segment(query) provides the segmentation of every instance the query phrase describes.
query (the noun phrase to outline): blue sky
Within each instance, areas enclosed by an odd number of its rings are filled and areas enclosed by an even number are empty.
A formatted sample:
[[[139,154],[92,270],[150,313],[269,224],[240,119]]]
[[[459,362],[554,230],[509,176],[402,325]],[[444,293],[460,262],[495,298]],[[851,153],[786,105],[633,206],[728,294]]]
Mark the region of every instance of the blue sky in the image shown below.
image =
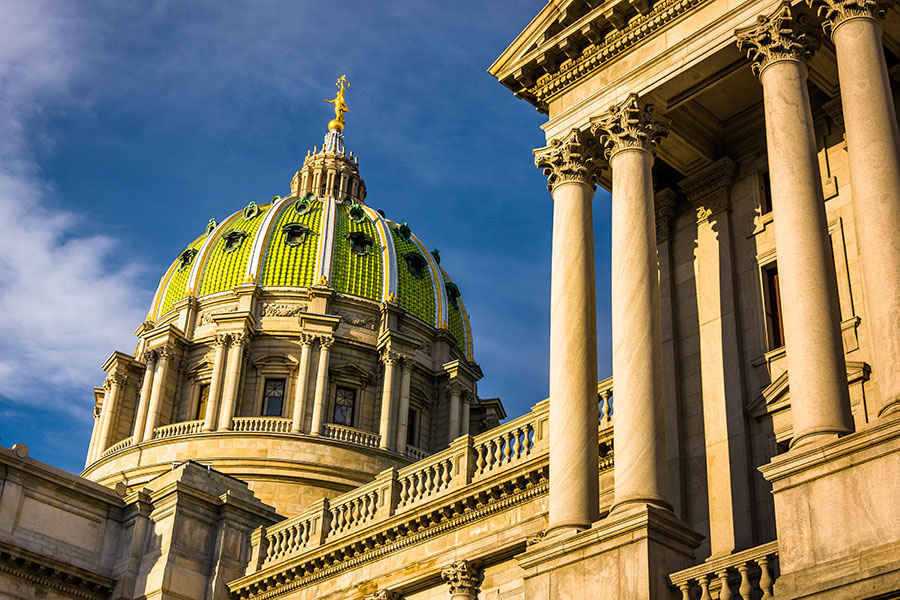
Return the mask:
[[[411,226],[427,246],[441,249],[442,263],[461,288],[473,324],[476,358],[486,374],[479,387],[481,397],[501,396],[510,416],[521,414],[547,394],[551,203],[544,176],[533,166],[532,149],[543,145],[542,116],[487,74],[486,69],[543,6],[538,0],[343,2],[26,1],[0,0],[0,307],[0,445],[27,442],[36,458],[77,473],[82,467],[91,428],[92,387],[102,384],[101,364],[114,348],[130,353],[137,342],[132,332],[146,315],[158,278],[187,243],[203,232],[209,217],[220,219],[253,201],[284,195],[307,150],[320,144],[333,109],[321,100],[333,97],[335,79],[346,72],[349,81],[346,144],[358,155],[370,205]],[[600,192],[594,202],[598,292],[599,376],[610,375],[608,194]]]

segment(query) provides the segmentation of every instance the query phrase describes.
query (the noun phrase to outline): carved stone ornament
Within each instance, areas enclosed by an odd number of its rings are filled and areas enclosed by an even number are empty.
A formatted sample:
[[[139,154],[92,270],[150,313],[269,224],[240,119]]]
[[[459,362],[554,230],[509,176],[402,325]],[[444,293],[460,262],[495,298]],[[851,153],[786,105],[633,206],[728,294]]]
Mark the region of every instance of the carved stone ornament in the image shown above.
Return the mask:
[[[441,570],[441,577],[450,587],[451,595],[460,594],[470,595],[473,598],[477,597],[483,580],[483,571],[481,567],[471,561],[463,560],[453,563]]]
[[[450,382],[447,386],[448,393],[452,395],[456,395],[460,397],[468,391],[468,390],[465,386],[458,382]]]
[[[381,359],[384,365],[392,365],[397,364],[403,359],[402,355],[394,351],[384,350]]]
[[[166,346],[158,348],[158,354],[160,359],[164,359],[171,360],[175,355],[174,351],[170,348]]]
[[[312,346],[316,339],[315,335],[305,333],[301,333],[299,337],[298,341],[301,346]]]
[[[730,209],[730,194],[736,166],[731,159],[725,157],[683,179],[678,185],[679,189],[684,193],[697,212],[697,222],[705,221],[711,216],[721,211]]]
[[[835,28],[848,19],[857,18],[883,19],[891,2],[884,0],[806,0],[807,5],[816,10],[818,15],[823,19],[823,27],[828,35],[830,36]]]
[[[250,333],[245,331],[245,332],[236,333],[232,334],[231,340],[231,344],[234,346],[248,347],[250,343],[250,339],[251,337]]]
[[[124,374],[116,372],[112,372],[105,378],[104,385],[104,389],[108,389],[114,384],[120,386],[124,386],[126,381],[126,377]]]
[[[670,188],[666,188],[654,193],[654,202],[656,233],[656,238],[658,243],[670,237],[671,229],[671,225],[676,213],[675,209],[677,196],[676,192]]]
[[[600,137],[600,141],[604,148],[607,158],[622,150],[637,149],[654,152],[660,140],[669,133],[668,122],[656,116],[654,106],[647,104],[636,94],[632,93],[620,104],[612,106],[607,113],[602,116],[592,120],[592,131]]]
[[[231,342],[231,334],[215,334],[215,346],[228,346]]]
[[[363,327],[373,331],[377,329],[377,320],[373,317],[367,317],[346,311],[334,311],[334,314],[340,316],[343,324],[358,327]]]
[[[734,31],[739,50],[747,53],[754,74],[759,75],[769,65],[775,62],[785,60],[799,61],[806,64],[821,44],[821,37],[810,28],[807,15],[796,15],[789,2],[783,2],[773,13],[767,16],[758,15],[756,24]]]
[[[202,326],[210,324],[214,322],[213,317],[215,315],[223,314],[237,311],[238,306],[233,306],[231,307],[223,308],[212,310],[207,312],[201,313],[199,317],[198,326]]]
[[[261,313],[263,317],[292,317],[307,312],[308,307],[304,305],[292,304],[271,304],[267,303],[263,305]]]
[[[394,591],[390,590],[381,590],[365,596],[365,600],[401,600],[402,596],[399,592]]]
[[[552,191],[557,185],[569,182],[579,182],[594,187],[598,181],[603,165],[602,150],[591,136],[574,128],[565,138],[552,140],[549,146],[534,150],[536,167],[543,170],[544,175],[548,177],[548,190]]]
[[[325,350],[329,349],[333,344],[335,340],[333,337],[329,337],[319,336],[319,343],[320,349]]]
[[[142,357],[144,363],[149,365],[152,362],[156,362],[159,356],[159,352],[155,349],[152,349],[145,352]]]

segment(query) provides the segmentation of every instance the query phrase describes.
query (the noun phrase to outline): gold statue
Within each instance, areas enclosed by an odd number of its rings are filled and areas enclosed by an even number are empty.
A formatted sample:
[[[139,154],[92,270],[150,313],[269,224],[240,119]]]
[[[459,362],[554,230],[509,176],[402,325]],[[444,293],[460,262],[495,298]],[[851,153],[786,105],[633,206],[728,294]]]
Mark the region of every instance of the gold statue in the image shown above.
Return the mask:
[[[336,85],[339,89],[334,99],[332,100],[325,99],[324,101],[334,104],[335,115],[335,119],[328,123],[328,130],[343,131],[345,122],[344,113],[350,111],[344,99],[345,84],[348,89],[350,84],[346,79],[346,75],[343,75],[337,80]]]

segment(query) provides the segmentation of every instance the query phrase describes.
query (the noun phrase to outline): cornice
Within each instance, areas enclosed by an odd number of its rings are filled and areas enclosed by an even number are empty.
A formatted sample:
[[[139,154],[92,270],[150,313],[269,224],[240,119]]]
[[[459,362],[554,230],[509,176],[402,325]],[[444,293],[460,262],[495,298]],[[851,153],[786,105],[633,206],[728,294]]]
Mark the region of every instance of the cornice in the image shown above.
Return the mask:
[[[630,20],[625,27],[610,32],[601,43],[588,45],[577,57],[563,63],[554,73],[546,73],[537,78],[536,82],[518,94],[533,104],[542,112],[546,112],[553,97],[590,76],[605,65],[619,57],[644,40],[693,9],[712,0],[659,0],[647,14],[638,14]]]
[[[52,589],[70,596],[87,600],[104,600],[109,597],[115,585],[115,581],[107,577],[4,543],[0,541],[0,571],[29,582]]]

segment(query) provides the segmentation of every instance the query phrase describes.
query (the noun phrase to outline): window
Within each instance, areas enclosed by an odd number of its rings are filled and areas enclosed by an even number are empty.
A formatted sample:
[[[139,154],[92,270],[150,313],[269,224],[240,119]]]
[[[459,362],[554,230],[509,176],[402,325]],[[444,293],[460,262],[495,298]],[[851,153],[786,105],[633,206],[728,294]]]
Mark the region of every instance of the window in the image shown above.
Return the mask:
[[[359,204],[351,204],[349,211],[349,216],[351,220],[357,223],[361,223],[365,217],[365,212]],[[345,198],[345,202],[350,200],[350,197]]]
[[[348,426],[352,426],[354,413],[356,392],[355,389],[339,386],[336,389],[336,394],[334,407],[333,422],[337,424]]]
[[[307,196],[299,200],[293,204],[293,208],[299,215],[303,215],[307,213],[311,210],[312,206],[311,202],[309,198],[310,194],[307,195]]]
[[[772,211],[772,198],[770,177],[768,172],[761,172],[760,176],[762,184],[761,214],[766,214]]]
[[[419,443],[419,412],[410,406],[407,421],[407,436],[406,445],[414,447],[418,447]]]
[[[177,269],[179,272],[183,271],[189,267],[192,263],[194,258],[198,252],[195,248],[189,248],[184,250],[179,257],[179,263]]]
[[[298,223],[294,223],[283,226],[283,231],[285,235],[285,244],[294,247],[301,245],[307,238],[310,230],[303,225]]]
[[[769,341],[769,350],[773,350],[784,346],[784,332],[777,266],[773,262],[771,266],[767,266],[763,272],[763,277],[765,288],[764,293],[766,305],[766,313]]]
[[[355,254],[363,256],[367,254],[372,244],[372,239],[363,232],[351,232],[347,237],[351,244],[351,251]]]
[[[445,282],[445,289],[448,297],[448,301],[451,307],[459,309],[459,304],[458,300],[461,295],[458,286],[451,282]]]
[[[225,245],[224,252],[229,253],[239,248],[243,240],[246,236],[246,232],[233,230],[224,234],[223,239]]]
[[[426,259],[419,254],[414,252],[409,252],[404,257],[406,261],[409,272],[413,277],[420,279],[425,278],[425,269],[427,265]]]
[[[210,389],[210,384],[201,384],[199,391],[197,407],[195,416],[195,420],[200,420],[205,419],[209,397]]]
[[[266,379],[264,384],[263,405],[263,416],[282,416],[285,393],[285,379]]]

